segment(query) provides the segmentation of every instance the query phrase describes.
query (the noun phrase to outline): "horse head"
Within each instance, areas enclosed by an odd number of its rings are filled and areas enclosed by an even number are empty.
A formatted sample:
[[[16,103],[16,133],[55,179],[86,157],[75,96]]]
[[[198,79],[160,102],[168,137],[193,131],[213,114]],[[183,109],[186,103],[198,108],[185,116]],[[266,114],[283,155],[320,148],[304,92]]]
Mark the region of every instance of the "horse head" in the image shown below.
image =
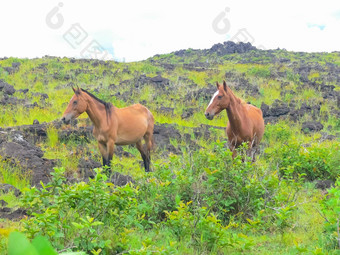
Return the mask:
[[[230,97],[228,91],[228,87],[225,81],[223,81],[223,85],[221,85],[217,82],[216,81],[217,90],[212,97],[208,106],[205,112],[205,115],[207,119],[211,120],[215,117],[214,116],[218,114],[223,110],[229,107],[230,101]]]
[[[61,120],[66,124],[68,124],[71,120],[76,118],[81,114],[86,111],[87,107],[87,103],[84,96],[82,91],[80,88],[76,88],[76,89],[72,87],[74,94],[69,103],[65,111]]]

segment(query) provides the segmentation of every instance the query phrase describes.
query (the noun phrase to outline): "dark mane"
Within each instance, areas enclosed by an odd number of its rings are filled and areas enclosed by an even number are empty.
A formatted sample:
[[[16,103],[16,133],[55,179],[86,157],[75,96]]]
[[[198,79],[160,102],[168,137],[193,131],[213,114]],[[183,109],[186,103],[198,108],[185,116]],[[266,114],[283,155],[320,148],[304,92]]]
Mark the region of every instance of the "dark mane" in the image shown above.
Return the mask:
[[[106,114],[107,112],[107,117],[111,116],[111,112],[112,104],[108,102],[106,102],[96,97],[96,96],[84,89],[82,89],[80,90],[86,93],[91,97],[101,103],[105,106]]]

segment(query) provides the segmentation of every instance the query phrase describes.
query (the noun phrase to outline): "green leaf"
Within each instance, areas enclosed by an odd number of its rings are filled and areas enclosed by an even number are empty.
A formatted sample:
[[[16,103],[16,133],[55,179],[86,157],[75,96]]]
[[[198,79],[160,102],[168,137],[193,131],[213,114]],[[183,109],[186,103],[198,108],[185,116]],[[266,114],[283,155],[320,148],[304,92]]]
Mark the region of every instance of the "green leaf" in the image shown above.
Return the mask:
[[[30,243],[24,234],[17,232],[12,232],[9,237],[8,250],[8,255],[24,255],[22,254],[29,255],[39,255],[39,254],[33,245],[31,244]]]
[[[66,252],[65,253],[61,253],[58,255],[88,255],[84,252]]]
[[[83,229],[84,227],[84,226],[75,222],[72,222],[72,223],[75,227],[79,229]]]
[[[37,236],[37,237],[33,239],[32,244],[36,249],[38,251],[39,255],[57,255],[57,253],[53,248],[50,243],[46,238],[41,236]]]

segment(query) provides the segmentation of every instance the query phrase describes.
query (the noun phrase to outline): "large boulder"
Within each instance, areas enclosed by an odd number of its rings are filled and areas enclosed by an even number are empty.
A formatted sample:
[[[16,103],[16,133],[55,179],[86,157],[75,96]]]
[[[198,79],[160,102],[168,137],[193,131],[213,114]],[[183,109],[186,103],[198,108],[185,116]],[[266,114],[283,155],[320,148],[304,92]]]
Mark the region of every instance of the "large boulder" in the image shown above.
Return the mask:
[[[43,153],[40,148],[37,147],[26,141],[21,133],[17,131],[11,131],[7,132],[1,131],[0,134],[0,153],[1,159],[9,164],[17,167],[21,170],[24,175],[31,175],[31,184],[40,187],[40,182],[47,183],[50,177],[50,173],[56,163],[52,160],[43,158]]]

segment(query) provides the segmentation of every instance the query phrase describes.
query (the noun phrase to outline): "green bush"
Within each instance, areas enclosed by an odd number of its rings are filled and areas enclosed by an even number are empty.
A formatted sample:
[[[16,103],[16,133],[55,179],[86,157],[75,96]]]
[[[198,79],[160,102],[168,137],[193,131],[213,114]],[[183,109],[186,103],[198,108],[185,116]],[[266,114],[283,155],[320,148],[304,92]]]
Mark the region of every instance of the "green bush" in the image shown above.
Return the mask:
[[[137,191],[129,185],[122,187],[117,187],[106,182],[107,177],[101,173],[101,170],[96,169],[96,177],[87,183],[82,182],[73,184],[67,184],[65,180],[63,168],[56,168],[51,182],[40,190],[36,188],[32,188],[26,191],[22,199],[23,204],[31,218],[24,221],[25,232],[32,238],[39,234],[47,236],[57,250],[62,249],[75,247],[82,250],[87,251],[103,249],[103,254],[116,249],[121,249],[112,243],[115,233],[110,233],[113,237],[107,238],[105,232],[109,226],[114,226],[117,231],[127,225],[131,225],[134,220],[136,209],[136,200],[135,198]]]
[[[337,145],[331,145],[327,147],[320,147],[319,144],[313,144],[307,147],[298,142],[292,141],[284,145],[276,150],[277,158],[275,164],[277,164],[281,175],[286,177],[297,178],[302,175],[308,180],[311,181],[318,179],[324,179],[335,180],[339,174],[340,170],[340,153]]]
[[[251,75],[257,76],[262,78],[266,78],[270,77],[271,73],[270,69],[267,67],[259,66],[257,67],[253,67],[247,72]]]
[[[326,246],[326,248],[330,250],[335,249],[340,249],[340,237],[339,233],[340,223],[340,179],[338,179],[334,187],[328,190],[328,194],[324,198],[321,204],[322,206],[322,212],[325,220],[324,225],[324,229],[325,231],[323,235]]]

